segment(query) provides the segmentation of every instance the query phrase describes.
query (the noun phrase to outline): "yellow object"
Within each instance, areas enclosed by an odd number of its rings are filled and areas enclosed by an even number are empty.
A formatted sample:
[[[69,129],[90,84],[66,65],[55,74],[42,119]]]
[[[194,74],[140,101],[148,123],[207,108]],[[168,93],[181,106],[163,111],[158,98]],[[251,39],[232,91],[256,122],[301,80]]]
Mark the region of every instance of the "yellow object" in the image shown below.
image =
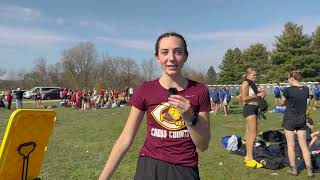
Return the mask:
[[[56,119],[56,115],[55,111],[51,110],[27,109],[19,109],[14,111],[9,119],[2,143],[0,149],[0,179],[4,179],[8,180],[15,179],[21,179],[22,173],[27,171],[28,175],[27,179],[34,179],[38,177],[40,170],[43,157],[46,150],[50,135]],[[28,169],[26,169],[26,162],[24,172],[23,169],[23,164],[24,160],[23,156],[29,154]],[[25,146],[20,147],[23,143]],[[21,154],[19,154],[19,149]]]
[[[246,144],[246,140],[242,140],[242,144]]]
[[[248,157],[246,156],[244,156],[244,162],[245,164],[248,160]]]
[[[246,166],[252,168],[262,168],[263,166],[263,165],[255,160],[247,160],[246,162]]]

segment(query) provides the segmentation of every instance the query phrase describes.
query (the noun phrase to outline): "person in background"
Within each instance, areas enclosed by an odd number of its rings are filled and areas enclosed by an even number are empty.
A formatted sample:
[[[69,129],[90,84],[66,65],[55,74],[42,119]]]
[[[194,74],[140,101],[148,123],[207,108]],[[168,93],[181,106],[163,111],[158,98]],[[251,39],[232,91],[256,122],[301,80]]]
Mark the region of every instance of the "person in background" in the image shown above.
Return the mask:
[[[314,89],[315,99],[314,103],[313,110],[316,110],[317,106],[318,102],[319,104],[320,98],[320,82],[319,82],[315,85]]]
[[[23,97],[23,93],[20,88],[17,88],[16,95],[16,108],[18,109],[22,109],[23,107],[23,101],[22,103]]]
[[[125,90],[122,94],[124,102],[125,101],[127,101],[127,94]]]
[[[0,97],[0,108],[5,108],[5,104],[3,100],[4,99],[2,95]]]
[[[231,95],[229,91],[229,89],[228,91],[225,87],[224,90],[224,99],[223,101],[224,113],[226,117],[229,112],[229,103],[231,100]]]
[[[246,141],[246,155],[244,159],[244,161],[247,167],[254,168],[259,168],[263,167],[263,165],[255,160],[254,161],[253,154],[253,150],[255,141],[257,134],[258,124],[257,120],[258,114],[258,104],[259,98],[261,98],[265,96],[266,95],[265,91],[260,91],[255,84],[257,73],[256,69],[252,68],[247,68],[244,81],[242,82],[241,87],[240,97],[242,102],[244,102],[243,113],[243,115],[247,122],[246,129],[246,133],[245,137]],[[255,93],[255,89],[260,92],[259,93]],[[256,88],[254,89],[251,88]]]
[[[147,127],[146,140],[140,151],[136,172],[134,180],[199,180],[198,159],[197,150],[204,151],[208,149],[211,135],[210,131],[209,112],[211,109],[210,105],[209,92],[206,86],[197,82],[185,78],[182,74],[182,68],[187,60],[188,54],[186,42],[180,34],[169,32],[158,37],[155,47],[155,57],[162,69],[162,74],[160,78],[155,80],[145,82],[136,89],[133,95],[130,99],[131,111],[125,126],[120,136],[114,146],[99,179],[104,180],[109,179],[132,144],[139,128],[145,113],[147,114]]]
[[[5,98],[6,92],[7,91],[3,90],[1,92],[1,98]]]
[[[60,90],[59,93],[60,99],[62,103],[63,100],[63,90]]]
[[[223,110],[223,105],[224,93],[223,88],[225,87],[221,87],[218,89],[219,99],[219,104],[218,102],[219,107],[218,110]]]
[[[286,86],[285,84],[281,84],[280,88],[281,94],[282,97],[284,93],[285,92],[287,87]]]
[[[114,90],[113,97],[114,95],[114,100],[116,103],[117,105],[118,103],[119,94],[118,90]]]
[[[273,91],[274,95],[274,99],[275,105],[276,107],[278,105],[281,99],[281,94],[280,85],[281,84],[277,83],[276,84],[274,87]]]
[[[215,115],[216,115],[220,108],[220,104],[221,104],[219,92],[218,88],[215,88],[212,94],[212,97],[214,105],[214,111]]]
[[[129,96],[129,100],[131,98],[134,92],[132,87],[130,87],[129,90],[129,95],[128,93]]]
[[[11,90],[8,90],[6,96],[7,104],[8,102],[7,109],[10,110],[11,110],[11,105],[13,97],[12,94]]]
[[[302,151],[303,158],[305,162],[307,170],[307,177],[313,177],[312,167],[310,155],[306,139],[306,128],[307,130],[306,120],[307,100],[309,97],[309,88],[301,85],[302,76],[300,71],[293,71],[288,74],[288,83],[291,85],[284,92],[283,96],[281,100],[280,104],[286,104],[286,109],[283,118],[282,126],[283,126],[287,143],[288,151],[288,156],[290,164],[290,167],[288,171],[289,174],[296,176],[298,175],[296,164],[295,148],[295,134],[298,138],[299,145]]]

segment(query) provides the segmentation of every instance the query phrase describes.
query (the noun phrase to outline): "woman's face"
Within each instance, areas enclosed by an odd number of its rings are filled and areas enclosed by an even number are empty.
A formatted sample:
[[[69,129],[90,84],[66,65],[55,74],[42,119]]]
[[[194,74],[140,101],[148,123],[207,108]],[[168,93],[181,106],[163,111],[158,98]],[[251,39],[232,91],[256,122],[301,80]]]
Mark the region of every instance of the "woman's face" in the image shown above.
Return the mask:
[[[257,76],[257,75],[256,71],[251,71],[247,76],[247,78],[253,81],[255,81]]]
[[[187,56],[181,39],[175,36],[168,36],[170,37],[165,37],[160,40],[159,45],[159,52],[157,56],[156,57],[157,62],[160,64],[163,71],[164,72],[169,75],[179,75],[181,74],[181,70],[183,66],[187,59]]]

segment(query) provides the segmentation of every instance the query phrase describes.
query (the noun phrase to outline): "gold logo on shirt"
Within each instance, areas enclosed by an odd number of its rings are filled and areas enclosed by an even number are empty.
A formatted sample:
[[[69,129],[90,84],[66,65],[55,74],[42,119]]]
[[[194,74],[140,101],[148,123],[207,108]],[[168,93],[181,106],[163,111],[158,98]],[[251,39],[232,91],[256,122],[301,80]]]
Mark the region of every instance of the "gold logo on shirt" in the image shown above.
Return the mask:
[[[151,114],[153,117],[157,122],[159,124],[166,129],[173,130],[179,130],[184,128],[185,126],[184,122],[178,109],[176,109],[170,106],[170,104],[166,102],[167,103],[162,103],[155,108],[151,113]]]

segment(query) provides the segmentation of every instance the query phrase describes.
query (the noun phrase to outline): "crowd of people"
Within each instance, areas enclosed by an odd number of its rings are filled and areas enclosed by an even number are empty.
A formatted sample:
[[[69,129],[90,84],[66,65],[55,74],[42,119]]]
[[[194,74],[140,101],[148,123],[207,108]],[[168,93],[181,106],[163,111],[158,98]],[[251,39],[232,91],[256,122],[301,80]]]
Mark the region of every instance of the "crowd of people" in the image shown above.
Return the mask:
[[[61,105],[65,107],[70,107],[75,108],[81,110],[87,109],[108,108],[113,108],[120,107],[127,103],[127,102],[133,94],[133,88],[126,88],[121,94],[117,89],[108,91],[103,89],[98,90],[94,88],[92,91],[88,90],[75,90],[64,88],[60,91]],[[0,108],[5,108],[11,111],[11,105],[14,98],[16,99],[16,109],[23,109],[23,92],[18,87],[14,93],[10,90],[2,90],[0,97]],[[40,91],[35,91],[31,97],[33,101],[32,106],[34,108],[43,108],[42,100],[42,96]]]
[[[98,89],[88,90],[75,90],[64,88],[60,91],[61,103],[62,106],[67,107],[71,107],[82,110],[90,109],[105,108],[113,108],[120,107],[126,104],[128,100],[129,100],[133,93],[133,88],[128,88],[126,87],[124,91],[120,94],[118,90],[117,89],[113,90],[109,90],[109,91],[104,89],[96,90]]]
[[[214,113],[215,115],[221,110],[223,110],[225,116],[227,116],[229,112],[229,103],[231,100],[231,94],[228,89],[224,88],[226,87],[222,87],[220,88],[215,88],[211,90],[210,90],[209,94],[210,92],[211,109],[210,113]]]
[[[23,92],[19,89],[21,88],[17,88],[16,92],[14,93],[10,90],[3,90],[1,91],[0,100],[0,108],[7,108],[7,110],[11,110],[11,106],[14,96],[16,99],[16,108],[18,109],[23,107],[22,102],[23,96]],[[6,100],[7,104],[6,106],[5,102]]]

